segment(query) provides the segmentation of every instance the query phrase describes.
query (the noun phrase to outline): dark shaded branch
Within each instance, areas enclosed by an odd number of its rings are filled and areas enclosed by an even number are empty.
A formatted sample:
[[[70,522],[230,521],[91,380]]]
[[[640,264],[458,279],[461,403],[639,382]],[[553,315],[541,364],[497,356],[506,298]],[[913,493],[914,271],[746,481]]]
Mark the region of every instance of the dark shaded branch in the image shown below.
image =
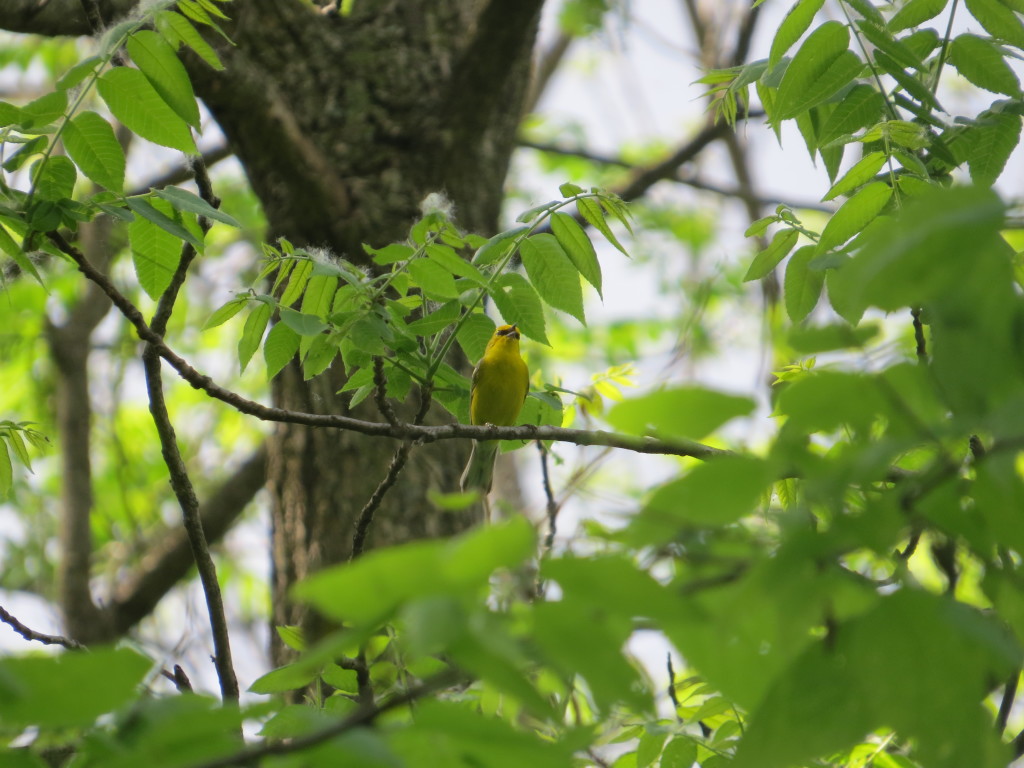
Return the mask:
[[[160,537],[159,543],[153,542],[138,572],[123,582],[109,609],[112,615],[112,623],[116,634],[123,634],[149,614],[166,593],[187,575],[194,562],[187,534],[183,528],[176,528]],[[199,516],[208,542],[216,542],[223,537],[253,498],[266,484],[267,446],[261,446],[199,506]]]
[[[794,209],[812,210],[828,213],[834,213],[834,207],[830,207],[819,202],[782,200],[778,198],[757,196],[739,187],[728,187],[708,182],[694,176],[690,176],[677,171],[674,175],[664,180],[687,186],[702,191],[706,191],[722,197],[746,199],[749,197],[759,205],[774,206],[781,204]],[[517,143],[520,147],[557,155],[581,158],[595,163],[632,170],[639,173],[640,169],[634,164],[622,158],[592,152],[583,148],[566,147],[521,138]]]
[[[38,642],[48,645],[59,645],[71,650],[79,650],[84,649],[84,645],[73,639],[59,635],[51,635],[33,630],[21,622],[0,605],[0,620],[12,627],[17,633],[27,640]]]
[[[448,670],[377,705],[362,706],[349,716],[335,723],[308,734],[285,741],[279,741],[245,749],[233,755],[196,765],[194,768],[225,768],[229,766],[254,764],[265,757],[300,752],[361,727],[370,725],[382,714],[404,706],[465,681],[465,676],[453,670]]]
[[[93,21],[89,18],[81,0],[4,0],[3,12],[0,16],[0,28],[13,32],[53,36],[84,36],[93,34]],[[96,8],[97,20],[103,27],[128,14],[137,4],[139,0],[97,0],[91,4]]]
[[[640,198],[653,186],[661,181],[673,179],[681,166],[691,161],[710,144],[730,133],[734,129],[723,121],[707,125],[663,161],[637,171],[629,182],[616,192],[626,202]]]
[[[1001,736],[1007,725],[1008,719],[1014,703],[1018,686],[1021,670],[1017,669],[1006,682],[996,720],[996,727],[997,733]]]
[[[921,308],[915,308],[911,310],[915,340],[915,350],[919,363],[923,364],[927,364],[928,360],[927,345],[923,325],[921,318]]]
[[[61,438],[59,442],[61,467],[60,556],[57,591],[66,633],[83,643],[102,642],[110,639],[99,610],[93,602],[90,586],[92,559],[92,531],[90,519],[93,503],[90,437],[91,433],[92,405],[89,390],[89,359],[92,333],[110,309],[111,301],[102,287],[94,284],[84,288],[81,298],[72,306],[63,324],[48,323],[46,333],[49,352],[56,372],[56,429]],[[111,221],[101,218],[81,227],[82,250],[104,268],[109,262]]]

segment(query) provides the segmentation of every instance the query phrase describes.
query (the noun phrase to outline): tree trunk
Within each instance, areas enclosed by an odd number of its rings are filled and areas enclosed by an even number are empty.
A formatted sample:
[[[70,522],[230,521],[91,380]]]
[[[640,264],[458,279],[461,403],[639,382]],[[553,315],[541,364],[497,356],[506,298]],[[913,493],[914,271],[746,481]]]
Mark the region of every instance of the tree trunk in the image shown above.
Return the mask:
[[[541,1],[420,0],[398,3],[357,0],[352,16],[325,15],[297,0],[246,0],[228,7],[234,18],[228,32],[238,46],[219,50],[227,68],[218,74],[192,61],[196,87],[229,139],[265,209],[273,236],[285,236],[296,244],[324,246],[352,260],[362,259],[362,243],[378,246],[404,238],[426,194],[443,191],[455,204],[457,221],[468,230],[485,233],[494,231],[528,77],[529,62]],[[303,624],[302,609],[291,602],[287,592],[297,578],[350,556],[355,519],[388,468],[396,443],[353,434],[280,424],[269,444],[269,475],[273,521],[273,623]],[[426,500],[427,489],[454,490],[467,452],[446,446],[417,448],[398,483],[377,512],[371,541],[391,543],[420,537],[449,535],[468,526],[468,518],[434,510]],[[306,383],[298,366],[288,366],[274,383],[274,401],[279,407],[318,412],[347,413],[345,397],[337,395],[342,375],[336,368]],[[283,662],[283,649],[272,632],[274,661]],[[365,404],[357,410],[361,418],[382,418]]]

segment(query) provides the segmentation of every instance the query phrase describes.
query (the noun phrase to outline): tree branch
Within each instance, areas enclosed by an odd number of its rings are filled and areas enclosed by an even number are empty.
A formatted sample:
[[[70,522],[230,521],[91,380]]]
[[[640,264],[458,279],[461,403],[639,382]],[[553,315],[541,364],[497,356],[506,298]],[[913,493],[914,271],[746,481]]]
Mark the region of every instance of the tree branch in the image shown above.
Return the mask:
[[[0,28],[13,32],[51,36],[87,36],[93,34],[93,24],[80,0],[4,0],[3,14],[0,14]],[[93,4],[103,25],[108,25],[129,13],[137,4],[139,0],[97,0]]]
[[[387,492],[394,484],[407,461],[412,447],[412,441],[406,438],[396,451],[389,465],[386,475],[358,515],[356,529],[353,539],[351,559],[357,558],[363,551],[367,535],[375,513]],[[375,378],[378,379],[376,388],[378,405],[391,425],[395,427],[399,423],[386,398],[386,383],[383,379],[383,365],[376,365],[382,359],[378,357],[375,361]],[[428,386],[420,389],[420,406],[413,423],[417,425],[421,425],[430,407],[431,390]]]
[[[787,201],[777,198],[756,196],[740,187],[727,187],[707,182],[694,176],[685,175],[677,169],[675,174],[663,180],[684,185],[698,190],[710,192],[722,197],[737,198],[744,200],[750,199],[760,205],[769,206],[785,205],[794,209],[813,210],[832,214],[835,208],[816,202]],[[643,172],[643,168],[620,157],[598,154],[583,148],[564,147],[559,145],[525,139],[521,139],[517,142],[520,147],[557,155],[580,158],[599,164],[623,168],[638,174]]]
[[[59,645],[71,650],[79,650],[84,649],[84,645],[74,639],[58,635],[51,635],[35,631],[25,625],[0,605],[0,620],[12,627],[16,632],[28,641],[34,641],[49,645]]]
[[[78,265],[80,271],[103,290],[134,327],[140,338],[146,342],[192,386],[246,414],[265,421],[300,424],[304,426],[344,429],[370,436],[412,440],[425,443],[448,439],[466,438],[480,440],[510,439],[515,440],[552,440],[583,445],[600,445],[644,453],[687,456],[704,459],[733,454],[729,451],[715,448],[694,441],[679,439],[670,440],[548,426],[533,426],[499,427],[491,425],[469,425],[456,423],[436,426],[423,426],[405,423],[394,425],[357,419],[336,414],[322,414],[291,411],[267,406],[245,398],[216,384],[210,377],[199,372],[173,351],[149,326],[138,309],[72,245],[59,232],[49,232],[48,237]]]

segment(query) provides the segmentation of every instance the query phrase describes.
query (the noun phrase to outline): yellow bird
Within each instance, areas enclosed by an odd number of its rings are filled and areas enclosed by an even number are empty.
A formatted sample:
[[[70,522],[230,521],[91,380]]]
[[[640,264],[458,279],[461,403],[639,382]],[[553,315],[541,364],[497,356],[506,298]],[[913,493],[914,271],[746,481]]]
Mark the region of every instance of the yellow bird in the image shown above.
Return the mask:
[[[527,367],[520,354],[520,333],[516,325],[502,325],[496,329],[472,375],[470,409],[471,423],[475,425],[488,424],[498,426],[515,425],[529,389],[529,375]],[[471,455],[461,479],[462,490],[476,489],[486,496],[491,487],[493,468],[499,445],[497,441],[476,442]]]

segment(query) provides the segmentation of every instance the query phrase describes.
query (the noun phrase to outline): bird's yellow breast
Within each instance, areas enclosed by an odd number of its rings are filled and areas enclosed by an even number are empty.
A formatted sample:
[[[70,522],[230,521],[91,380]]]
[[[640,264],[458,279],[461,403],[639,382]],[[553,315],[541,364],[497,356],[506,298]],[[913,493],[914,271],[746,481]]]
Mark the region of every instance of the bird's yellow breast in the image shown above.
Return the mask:
[[[490,424],[498,426],[509,426],[515,424],[528,391],[529,377],[527,366],[520,356],[518,334],[505,336],[495,336],[474,371],[470,413],[472,424]]]

